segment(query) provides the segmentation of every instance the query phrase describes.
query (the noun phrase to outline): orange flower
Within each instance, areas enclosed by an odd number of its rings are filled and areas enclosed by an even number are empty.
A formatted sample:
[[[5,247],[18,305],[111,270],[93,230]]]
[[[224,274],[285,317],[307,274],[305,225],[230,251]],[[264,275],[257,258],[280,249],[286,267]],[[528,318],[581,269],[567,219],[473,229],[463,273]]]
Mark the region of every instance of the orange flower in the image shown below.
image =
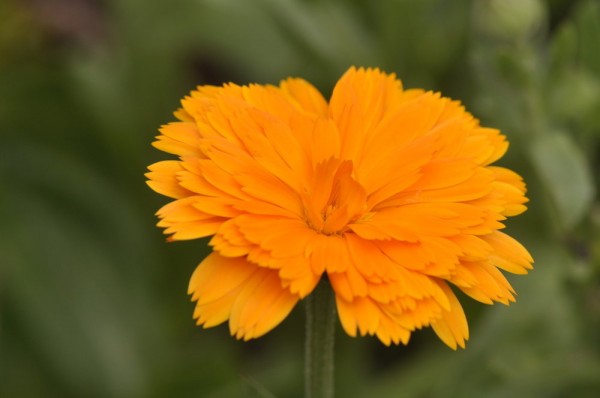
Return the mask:
[[[525,185],[519,176],[508,169],[490,165],[504,154],[509,144],[498,130],[484,127],[457,102],[423,90],[404,90],[399,80],[376,69],[349,69],[336,85],[329,103],[306,80],[288,79],[276,86],[226,84],[222,87],[202,86],[183,99],[182,108],[174,114],[180,120],[164,126],[154,146],[179,158],[150,165],[147,182],[154,191],[174,199],[158,211],[159,224],[174,241],[209,237],[214,252],[201,262],[193,274],[188,289],[196,306],[193,317],[206,328],[229,321],[230,333],[245,340],[258,337],[276,327],[302,298],[308,296],[325,274],[334,292],[341,325],[349,335],[376,335],[385,345],[407,343],[412,331],[429,325],[450,348],[463,347],[469,334],[465,314],[450,284],[482,303],[514,301],[514,291],[500,270],[518,274],[527,274],[533,260],[525,248],[501,230],[505,218],[525,211]]]

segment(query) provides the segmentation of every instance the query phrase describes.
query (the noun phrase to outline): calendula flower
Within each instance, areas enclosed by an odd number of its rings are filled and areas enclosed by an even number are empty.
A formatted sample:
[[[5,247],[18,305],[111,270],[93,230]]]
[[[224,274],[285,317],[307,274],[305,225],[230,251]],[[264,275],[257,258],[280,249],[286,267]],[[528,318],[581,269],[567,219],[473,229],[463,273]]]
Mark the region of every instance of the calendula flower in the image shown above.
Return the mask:
[[[226,84],[222,87],[200,86],[182,101],[182,108],[174,114],[180,120],[163,126],[154,147],[178,156],[177,160],[162,161],[149,166],[148,183],[154,191],[174,199],[158,211],[159,224],[173,241],[209,237],[213,252],[199,264],[192,276],[188,290],[196,304],[194,318],[206,328],[228,321],[231,334],[245,340],[262,336],[280,323],[299,301],[311,293],[320,280],[327,278],[334,292],[339,319],[348,335],[376,335],[385,345],[407,343],[412,332],[429,325],[450,348],[463,347],[469,334],[466,317],[451,285],[484,304],[514,302],[514,292],[501,270],[522,275],[531,268],[532,258],[522,245],[502,231],[505,219],[525,211],[525,186],[520,176],[508,169],[490,165],[504,155],[509,143],[498,130],[484,127],[457,102],[432,92],[403,89],[400,80],[377,69],[350,68],[338,82],[328,103],[314,87],[302,79],[287,79],[278,86]]]

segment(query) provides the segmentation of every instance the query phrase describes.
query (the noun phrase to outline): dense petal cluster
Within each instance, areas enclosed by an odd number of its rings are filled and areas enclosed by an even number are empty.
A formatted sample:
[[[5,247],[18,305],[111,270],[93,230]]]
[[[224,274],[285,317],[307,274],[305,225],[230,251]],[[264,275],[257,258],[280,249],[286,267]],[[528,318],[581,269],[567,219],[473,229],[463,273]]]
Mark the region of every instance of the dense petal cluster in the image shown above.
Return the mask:
[[[522,275],[531,268],[532,258],[523,246],[502,231],[505,219],[525,211],[525,186],[520,176],[508,169],[490,165],[504,155],[509,144],[498,130],[484,127],[457,102],[423,90],[404,90],[399,79],[376,69],[350,68],[336,84],[329,102],[312,86],[302,79],[287,79],[278,86],[227,84],[221,87],[201,86],[182,100],[182,108],[174,114],[180,120],[163,126],[154,147],[177,156],[177,160],[160,161],[149,167],[148,183],[154,191],[174,199],[158,211],[159,224],[173,241],[209,237],[214,252],[201,262],[191,277],[189,292],[196,303],[194,317],[201,326],[212,327],[228,320],[231,334],[246,340],[260,336],[278,325],[301,299],[309,295],[325,275],[334,291],[340,322],[348,335],[375,335],[385,344],[407,343],[412,331],[430,326],[449,347],[463,347],[469,331],[463,310],[450,284],[481,303],[514,302],[514,292],[501,270]]]

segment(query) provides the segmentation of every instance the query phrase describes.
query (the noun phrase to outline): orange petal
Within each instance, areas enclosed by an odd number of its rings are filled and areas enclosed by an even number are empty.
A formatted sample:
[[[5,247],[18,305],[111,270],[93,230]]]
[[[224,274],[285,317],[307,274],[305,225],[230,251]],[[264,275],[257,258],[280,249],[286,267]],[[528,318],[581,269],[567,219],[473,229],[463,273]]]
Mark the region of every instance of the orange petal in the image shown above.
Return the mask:
[[[276,260],[278,269],[280,267],[279,276],[282,278],[284,285],[288,287],[291,293],[296,294],[302,299],[312,292],[320,280],[322,275],[315,274],[308,263],[306,257],[303,255],[295,257]]]
[[[386,175],[385,170],[390,163],[396,163],[392,160],[400,158],[408,160],[412,155],[404,150],[416,144],[429,152],[436,148],[431,143],[426,144],[431,138],[423,139],[426,134],[435,124],[444,106],[444,100],[440,99],[439,94],[427,93],[407,102],[393,104],[393,110],[382,120],[368,137],[359,155],[357,163],[362,173],[373,176],[382,174]]]
[[[307,251],[310,255],[310,260],[313,272],[319,276],[324,272],[341,272],[346,270],[351,262],[348,250],[348,245],[344,237],[334,235],[330,236],[320,234],[316,234],[308,246]]]
[[[519,175],[508,169],[500,167],[490,167],[488,168],[494,172],[496,178],[496,182],[494,186],[496,187],[496,192],[504,198],[504,207],[502,214],[506,216],[514,216],[522,213],[528,208],[523,204],[528,202],[528,200],[525,196],[526,188],[522,179]]]
[[[513,289],[502,273],[494,266],[486,262],[465,262],[461,262],[460,268],[465,268],[476,281],[472,286],[458,286],[462,291],[474,299],[486,304],[491,304],[495,301],[500,302],[507,305],[511,302],[515,301]]]
[[[265,250],[277,252],[277,257],[291,257],[306,251],[306,244],[317,234],[298,219],[292,218],[246,214],[236,218],[235,222],[243,236],[249,241],[262,246]],[[292,237],[284,231],[293,231],[299,234],[299,242],[289,242],[289,246],[285,247],[279,247],[276,243],[282,243],[281,236],[286,237]]]
[[[217,232],[209,242],[213,249],[222,255],[228,257],[237,257],[249,254],[256,246],[247,240],[239,230],[238,226],[235,223],[235,219],[231,219],[224,222],[219,228]]]
[[[236,181],[240,183],[242,191],[259,201],[268,203],[276,207],[274,213],[286,213],[290,215],[302,216],[303,212],[301,199],[297,193],[275,176],[267,173],[261,174],[256,173],[252,174],[248,173],[244,173],[235,177]],[[240,207],[245,206],[241,203]]]
[[[280,323],[291,311],[299,299],[297,295],[292,294],[282,286],[276,271],[259,267],[246,261],[243,257],[233,258],[223,257],[216,253],[211,253],[197,268],[192,276],[188,290],[193,300],[197,301],[194,317],[198,320],[198,324],[208,327],[215,326],[229,319],[231,333],[237,337],[246,340],[258,337],[268,332]]]
[[[479,153],[480,155],[476,159],[478,163],[485,165],[491,164],[502,157],[508,149],[509,144],[505,136],[501,134],[499,130],[490,128],[479,127],[479,128],[472,130],[471,136],[464,147],[462,149],[462,153],[467,154],[472,156],[473,153]]]
[[[334,272],[327,274],[333,288],[337,295],[345,300],[351,302],[356,297],[363,297],[367,296],[369,291],[367,282],[363,276],[358,272],[354,266],[348,268],[345,272],[339,272],[341,273]]]
[[[402,94],[402,87],[400,81],[393,75],[386,74],[377,69],[350,68],[340,79],[335,86],[330,102],[329,111],[330,117],[338,127],[342,139],[341,158],[346,159],[357,159],[358,154],[363,150],[365,141],[375,127],[380,121],[389,106],[397,103]]]
[[[496,231],[488,235],[483,236],[482,239],[488,243],[494,250],[490,257],[490,262],[494,265],[506,271],[516,274],[525,274],[532,268],[533,259],[523,245],[508,235],[500,231]]]
[[[343,327],[347,334],[353,337],[357,335],[358,330],[362,336],[369,334],[373,335],[379,326],[381,311],[374,305],[370,299],[366,298],[355,298],[352,302],[348,302],[336,296],[336,302],[339,316]]]
[[[247,340],[261,336],[274,328],[286,318],[300,298],[282,286],[281,280],[275,271],[260,269],[245,283],[238,292],[230,314],[229,325],[230,333],[237,338]]]
[[[156,224],[160,227],[166,228],[164,232],[167,234],[173,234],[171,239],[178,240],[185,240],[199,238],[209,236],[215,234],[225,219],[201,211],[194,207],[196,196],[190,196],[169,203],[161,208],[157,213],[161,220]]]
[[[148,167],[150,171],[144,175],[150,180],[146,183],[155,191],[161,194],[172,198],[177,199],[192,195],[192,192],[181,186],[178,179],[178,174],[184,170],[179,161],[160,161]]]
[[[346,333],[354,337],[358,335],[376,335],[385,345],[396,344],[407,344],[412,331],[428,325],[440,316],[441,311],[439,305],[431,299],[417,301],[411,300],[412,306],[405,305],[400,297],[394,302],[387,304],[380,304],[367,297],[358,297],[349,302],[341,297],[336,295],[336,301],[339,318]]]
[[[440,339],[447,345],[456,351],[457,345],[465,349],[465,342],[469,337],[469,331],[467,321],[462,307],[455,295],[445,282],[440,282],[439,285],[448,297],[450,304],[449,310],[443,310],[440,319],[432,322],[431,326]]]
[[[204,157],[199,145],[201,137],[194,123],[184,122],[173,122],[162,127],[160,131],[163,135],[157,136],[158,140],[151,144],[156,148],[168,153],[174,154],[180,156],[191,156]]]
[[[302,110],[316,116],[324,116],[327,110],[327,102],[316,88],[306,81],[298,78],[290,78],[281,82],[280,86],[284,93],[288,95],[297,106]]]

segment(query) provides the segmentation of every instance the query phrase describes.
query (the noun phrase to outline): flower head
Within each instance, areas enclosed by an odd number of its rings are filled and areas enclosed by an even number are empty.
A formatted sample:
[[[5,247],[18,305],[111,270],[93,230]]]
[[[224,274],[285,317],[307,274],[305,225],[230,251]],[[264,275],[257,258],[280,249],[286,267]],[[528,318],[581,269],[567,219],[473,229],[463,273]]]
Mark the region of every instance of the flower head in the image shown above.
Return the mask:
[[[174,114],[180,120],[163,126],[154,147],[178,156],[177,160],[162,161],[149,166],[148,183],[154,191],[174,199],[158,211],[159,224],[173,241],[209,237],[214,252],[202,261],[191,277],[189,292],[196,303],[194,318],[206,328],[228,321],[232,335],[245,340],[263,335],[279,324],[302,298],[307,297],[326,274],[334,292],[341,325],[349,335],[376,335],[385,345],[407,343],[413,331],[430,325],[446,345],[463,347],[469,333],[465,315],[451,285],[484,304],[514,302],[514,291],[500,270],[522,275],[531,268],[532,258],[523,246],[502,231],[504,219],[525,211],[525,185],[515,172],[491,164],[504,155],[509,144],[498,130],[484,127],[457,102],[423,90],[404,90],[398,78],[375,69],[350,68],[338,82],[328,103],[314,87],[302,79],[287,79],[278,86],[227,84],[221,87],[201,86],[182,100],[182,108]]]

